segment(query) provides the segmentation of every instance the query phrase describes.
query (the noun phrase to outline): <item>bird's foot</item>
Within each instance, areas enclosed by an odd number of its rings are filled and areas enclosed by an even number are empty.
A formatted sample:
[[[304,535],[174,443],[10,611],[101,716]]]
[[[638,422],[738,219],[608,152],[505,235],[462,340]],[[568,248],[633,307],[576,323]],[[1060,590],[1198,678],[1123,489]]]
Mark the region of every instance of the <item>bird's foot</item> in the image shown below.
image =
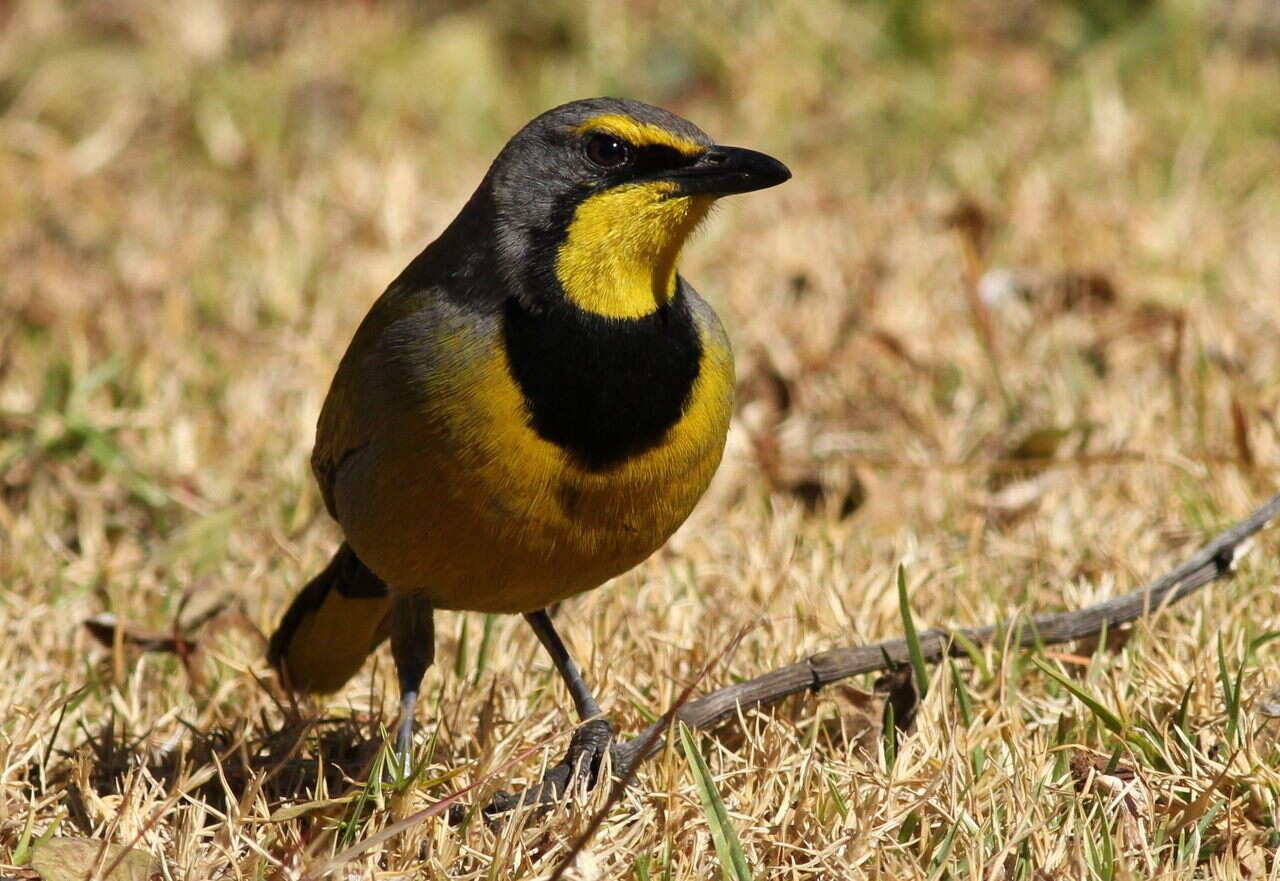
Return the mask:
[[[607,719],[598,718],[581,725],[574,734],[567,753],[559,763],[548,769],[539,783],[516,793],[498,791],[483,810],[484,816],[491,820],[502,814],[530,805],[536,805],[544,811],[561,798],[572,785],[581,780],[589,790],[597,784],[604,759],[613,742],[614,732]]]

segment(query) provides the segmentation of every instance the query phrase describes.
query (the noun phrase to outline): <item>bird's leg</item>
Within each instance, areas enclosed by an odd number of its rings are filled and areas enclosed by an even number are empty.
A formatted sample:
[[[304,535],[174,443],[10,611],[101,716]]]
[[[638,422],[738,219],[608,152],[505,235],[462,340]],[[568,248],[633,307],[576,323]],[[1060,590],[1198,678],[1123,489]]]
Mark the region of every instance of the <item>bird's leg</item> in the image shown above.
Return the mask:
[[[392,653],[396,667],[401,703],[396,749],[401,769],[407,769],[412,739],[416,705],[422,680],[434,657],[433,608],[425,598],[411,594],[397,594],[389,615]]]
[[[581,775],[590,787],[595,785],[603,759],[613,741],[613,730],[555,629],[546,611],[541,610],[524,615],[552,659],[570,693],[579,717],[584,723],[575,732],[565,757],[547,771],[540,783],[514,796],[504,792],[496,793],[486,812],[490,815],[507,811],[528,804],[548,804],[559,799],[575,778]]]
[[[543,609],[532,613],[527,613],[525,617],[551,658],[567,687],[581,721],[586,721],[603,715],[600,707],[585,682],[579,669],[568,652],[553,625],[547,612]]]

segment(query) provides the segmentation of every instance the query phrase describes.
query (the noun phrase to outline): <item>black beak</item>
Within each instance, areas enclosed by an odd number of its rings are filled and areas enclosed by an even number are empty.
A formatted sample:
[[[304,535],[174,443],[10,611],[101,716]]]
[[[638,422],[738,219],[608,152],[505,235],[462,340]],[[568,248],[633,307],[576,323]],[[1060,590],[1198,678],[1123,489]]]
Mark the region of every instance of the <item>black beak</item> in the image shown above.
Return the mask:
[[[716,145],[710,148],[691,164],[675,170],[663,176],[680,186],[679,196],[706,194],[718,196],[750,192],[778,185],[792,177],[789,169],[779,161],[763,153],[743,148]]]

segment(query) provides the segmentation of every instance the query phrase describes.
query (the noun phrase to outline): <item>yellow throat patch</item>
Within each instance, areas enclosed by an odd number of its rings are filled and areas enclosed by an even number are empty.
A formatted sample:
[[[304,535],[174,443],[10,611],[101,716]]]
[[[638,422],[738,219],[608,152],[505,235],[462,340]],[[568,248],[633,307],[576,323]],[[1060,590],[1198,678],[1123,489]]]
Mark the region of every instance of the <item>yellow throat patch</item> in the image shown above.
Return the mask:
[[[556,258],[556,275],[568,299],[582,309],[610,318],[637,318],[651,313],[674,296],[678,256],[686,240],[707,214],[715,197],[705,195],[674,197],[676,186],[667,181],[620,185],[591,196],[578,206]]]

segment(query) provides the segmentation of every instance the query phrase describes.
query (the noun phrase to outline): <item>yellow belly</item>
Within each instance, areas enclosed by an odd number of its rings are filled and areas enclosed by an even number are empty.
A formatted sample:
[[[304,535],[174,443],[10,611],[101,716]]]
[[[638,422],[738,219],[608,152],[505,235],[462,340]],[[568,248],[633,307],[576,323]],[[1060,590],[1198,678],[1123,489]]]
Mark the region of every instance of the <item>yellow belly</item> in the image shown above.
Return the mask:
[[[432,378],[426,404],[382,427],[373,441],[344,464],[336,492],[338,518],[356,554],[396,590],[424,594],[439,608],[502,612],[527,612],[596,586],[636,565],[660,547],[690,513],[719,465],[732,408],[733,364],[726,343],[703,329],[703,364],[683,417],[655,447],[608,470],[588,471],[529,427],[522,398],[496,342],[476,352],[476,340],[443,341],[442,345],[468,346],[465,368],[447,370]]]

